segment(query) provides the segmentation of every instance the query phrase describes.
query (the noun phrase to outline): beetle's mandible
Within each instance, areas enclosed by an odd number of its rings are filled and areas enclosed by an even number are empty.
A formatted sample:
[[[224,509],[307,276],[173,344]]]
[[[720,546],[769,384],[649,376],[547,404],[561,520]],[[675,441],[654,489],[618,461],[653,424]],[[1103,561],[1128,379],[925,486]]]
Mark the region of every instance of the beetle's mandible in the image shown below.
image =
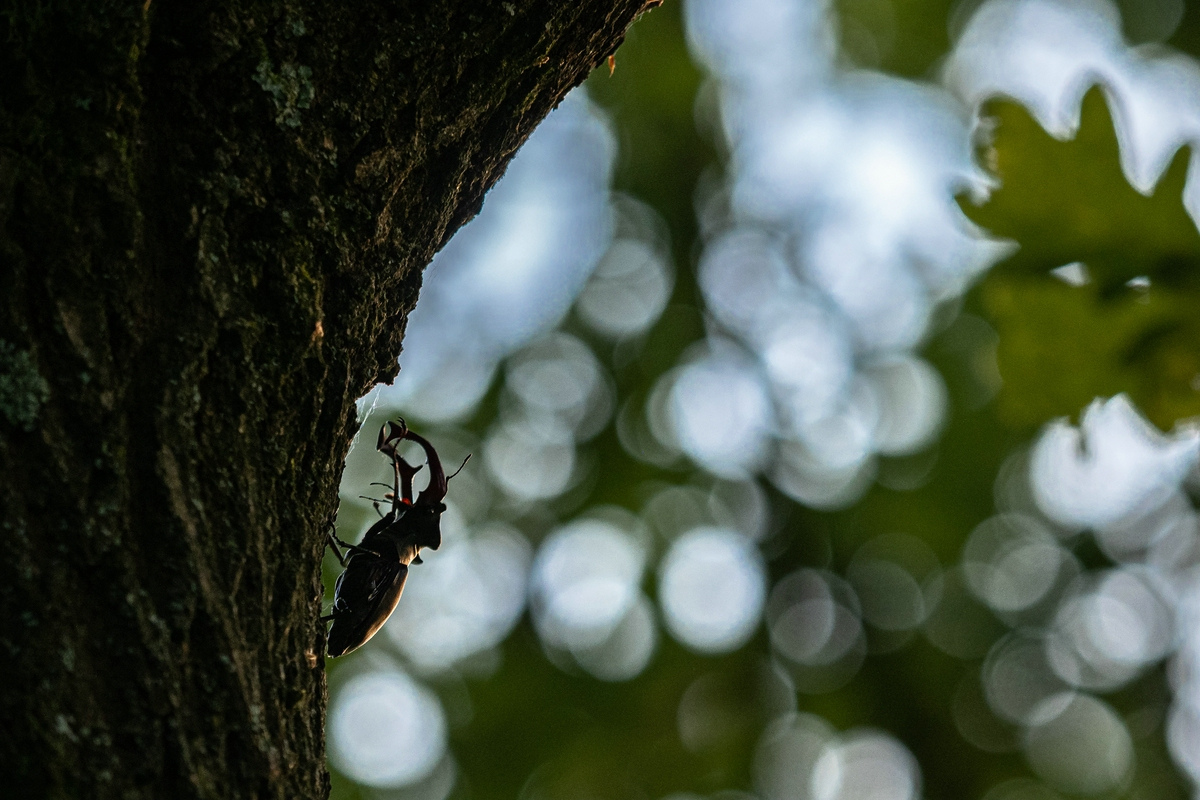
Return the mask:
[[[359,544],[353,545],[339,539],[331,531],[327,542],[344,568],[336,583],[333,608],[321,621],[333,621],[328,633],[327,651],[330,657],[345,655],[363,645],[382,627],[397,605],[411,564],[421,564],[419,553],[424,546],[436,551],[441,543],[440,520],[449,483],[437,453],[429,441],[409,429],[403,420],[385,423],[380,430],[376,449],[392,459],[394,477],[390,510],[366,532]],[[430,472],[429,486],[413,500],[413,478],[423,465],[411,466],[397,451],[404,439],[416,442],[425,452]],[[343,557],[339,544],[350,552],[348,557]]]

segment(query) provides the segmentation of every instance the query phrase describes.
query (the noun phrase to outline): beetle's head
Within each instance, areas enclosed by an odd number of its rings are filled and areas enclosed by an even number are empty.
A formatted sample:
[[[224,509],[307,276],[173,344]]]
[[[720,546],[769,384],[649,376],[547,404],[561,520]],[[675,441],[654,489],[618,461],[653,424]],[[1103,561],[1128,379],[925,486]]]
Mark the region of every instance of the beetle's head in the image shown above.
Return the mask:
[[[412,536],[411,541],[419,546],[435,550],[439,549],[442,539],[440,528],[440,517],[446,506],[442,503],[423,505],[418,502],[408,511],[403,520],[406,526],[405,531]]]

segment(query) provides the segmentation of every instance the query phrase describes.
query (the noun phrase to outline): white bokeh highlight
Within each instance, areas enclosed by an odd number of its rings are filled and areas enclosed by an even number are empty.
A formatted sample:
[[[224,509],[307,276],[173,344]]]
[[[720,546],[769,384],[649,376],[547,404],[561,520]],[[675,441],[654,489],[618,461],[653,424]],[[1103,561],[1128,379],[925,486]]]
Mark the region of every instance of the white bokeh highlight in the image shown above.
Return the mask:
[[[964,216],[953,198],[962,191],[985,192],[988,178],[971,162],[968,112],[953,95],[939,87],[838,67],[829,4],[758,0],[748,8],[711,0],[692,0],[686,7],[689,39],[715,81],[717,130],[731,154],[727,182],[701,197],[698,213],[706,239],[698,274],[707,308],[719,324],[708,340],[735,339],[749,354],[738,368],[701,361],[684,365],[673,395],[674,444],[702,468],[719,475],[762,473],[790,498],[818,509],[837,509],[853,503],[873,483],[876,457],[910,455],[934,444],[947,412],[945,390],[938,372],[913,353],[927,338],[936,308],[960,295],[978,275],[1008,251],[1007,245],[986,239]],[[741,419],[730,416],[718,437],[709,421],[713,405],[739,409]]]
[[[1046,426],[1026,459],[1010,460],[997,480],[1001,513],[979,524],[964,546],[962,570],[973,593],[1017,631],[999,641],[985,660],[980,676],[991,712],[1021,727],[1025,757],[1047,784],[1069,793],[1094,795],[1121,789],[1135,768],[1131,735],[1122,718],[1094,694],[1117,691],[1165,660],[1174,698],[1166,726],[1167,744],[1176,762],[1196,784],[1200,784],[1200,735],[1195,721],[1200,718],[1200,519],[1184,491],[1196,475],[1200,435],[1187,425],[1166,436],[1145,420],[1125,395],[1093,402],[1083,413],[1078,428],[1061,419]],[[1060,542],[1089,535],[1115,566],[1087,572]]]
[[[614,507],[599,507],[551,532],[542,543],[533,563],[530,586],[530,607],[536,629],[550,657],[561,665],[565,656],[597,678],[610,681],[631,680],[643,671],[652,657],[658,636],[651,604],[640,588],[649,558],[645,531],[630,513]]]
[[[336,692],[331,707],[329,725],[330,757],[334,766],[360,784],[380,788],[394,788],[415,783],[429,776],[437,766],[447,748],[447,725],[440,701],[435,694],[400,670],[364,672],[351,678]]]
[[[1096,400],[1085,410],[1078,429],[1064,420],[1052,422],[1036,443],[1032,457],[1032,479],[1037,502],[1045,514],[1062,525],[1096,528],[1110,525],[1133,513],[1149,511],[1161,504],[1200,460],[1200,431],[1186,428],[1169,437],[1160,433],[1138,413],[1127,396],[1120,394],[1108,400]]]
[[[1096,83],[1103,86],[1111,99],[1123,170],[1131,185],[1148,195],[1180,147],[1200,143],[1200,67],[1194,59],[1155,45],[1131,47],[1122,39],[1120,14],[1109,0],[991,0],[981,6],[964,29],[944,69],[946,83],[973,107],[993,96],[1010,96],[1023,104],[1049,133],[1061,139],[1071,139],[1079,125],[1082,96]],[[1200,221],[1200,160],[1192,156],[1183,201],[1193,219]]]
[[[766,594],[764,565],[753,542],[739,532],[715,527],[700,527],[687,532],[672,542],[660,565],[659,598],[667,628],[678,641],[700,652],[717,653],[732,651],[744,645],[758,628]]]
[[[857,728],[839,734],[825,720],[810,714],[790,713],[775,719],[766,728],[756,750],[753,768],[756,789],[767,800],[916,800],[921,796],[922,778],[920,768],[911,752],[896,738],[880,730]]]

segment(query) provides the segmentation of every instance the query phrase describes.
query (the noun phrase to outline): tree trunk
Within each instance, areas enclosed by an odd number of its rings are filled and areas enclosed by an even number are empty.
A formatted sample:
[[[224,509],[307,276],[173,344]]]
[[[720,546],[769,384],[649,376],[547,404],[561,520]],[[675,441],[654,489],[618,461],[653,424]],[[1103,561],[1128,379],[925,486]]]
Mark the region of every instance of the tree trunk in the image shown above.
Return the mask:
[[[646,0],[349,2],[3,0],[0,27],[0,492],[7,569],[0,585],[0,762],[7,797],[320,798],[328,795],[323,739],[325,692],[320,562],[344,457],[356,427],[354,401],[375,382],[393,378],[407,315],[416,301],[422,267],[471,215],[517,148],[549,110],[613,50]]]

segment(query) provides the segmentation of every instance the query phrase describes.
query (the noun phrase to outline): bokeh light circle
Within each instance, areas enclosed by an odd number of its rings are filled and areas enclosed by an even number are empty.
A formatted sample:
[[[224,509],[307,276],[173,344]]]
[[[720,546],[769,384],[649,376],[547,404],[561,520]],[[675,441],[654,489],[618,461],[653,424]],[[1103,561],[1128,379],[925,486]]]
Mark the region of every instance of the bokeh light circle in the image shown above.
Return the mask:
[[[668,630],[680,642],[699,651],[712,653],[725,652],[738,648],[751,637],[759,624],[765,596],[765,570],[755,544],[741,533],[717,527],[701,527],[688,532],[673,541],[663,560],[659,586],[659,596]]]
[[[972,532],[963,550],[963,569],[969,586],[976,595],[996,611],[1008,612],[1026,609],[1042,600],[1056,583],[1064,560],[1062,548],[1044,523],[1031,516],[1015,513],[1005,513],[987,519]]]
[[[812,800],[915,800],[920,796],[921,774],[916,760],[904,745],[891,736],[880,731],[850,731],[841,742],[827,746],[814,768],[812,782]]]
[[[567,649],[589,648],[599,646],[610,637],[637,600],[646,560],[645,544],[630,531],[611,519],[595,517],[579,519],[559,528],[544,540],[536,556],[532,570],[530,590],[535,623],[544,641],[554,646]]]
[[[361,673],[347,681],[336,694],[330,712],[329,731],[331,760],[337,769],[361,784],[381,788],[391,788],[415,783],[431,774],[447,749],[447,725],[440,701],[434,693],[398,670]]]
[[[1046,699],[1046,713],[1035,712],[1035,718],[1044,717],[1027,732],[1025,743],[1026,754],[1034,771],[1051,785],[1066,792],[1094,795],[1114,790],[1122,785],[1133,766],[1134,757],[1132,740],[1123,720],[1111,707],[1099,699],[1088,695],[1066,694]]]

